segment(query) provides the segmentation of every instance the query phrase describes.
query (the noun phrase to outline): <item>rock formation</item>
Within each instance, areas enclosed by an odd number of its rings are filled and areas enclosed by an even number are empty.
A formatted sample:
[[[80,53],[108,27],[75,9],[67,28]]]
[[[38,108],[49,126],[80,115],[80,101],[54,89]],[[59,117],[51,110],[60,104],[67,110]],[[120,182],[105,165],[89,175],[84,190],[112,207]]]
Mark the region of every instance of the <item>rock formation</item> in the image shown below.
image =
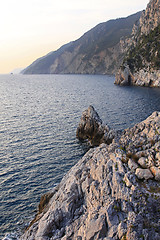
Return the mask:
[[[42,197],[38,212],[35,218],[31,223],[28,229],[21,238],[21,240],[70,240],[96,240],[100,239],[109,240],[160,240],[160,112],[155,112],[144,121],[136,125],[132,128],[127,129],[109,145],[103,143],[98,147],[90,149],[84,156],[64,177],[59,185],[54,188],[51,192]],[[91,106],[89,110],[95,118],[101,124],[99,117],[94,112]]]
[[[115,84],[124,85],[150,86],[151,87],[160,87],[160,53],[159,49],[160,43],[160,0],[151,0],[148,5],[145,12],[143,12],[141,17],[139,21],[139,26],[136,28],[134,27],[133,35],[129,42],[128,52],[123,61],[123,63],[116,75]]]
[[[160,87],[160,70],[158,70],[148,71],[144,69],[140,69],[139,71],[134,73],[132,72],[131,71],[128,65],[126,66],[125,66],[124,70],[120,69],[118,71],[116,75],[116,77],[115,84],[123,86],[130,85],[145,87]]]
[[[89,106],[87,110],[85,110],[82,114],[81,120],[77,129],[76,135],[80,140],[84,140],[88,139],[89,143],[93,146],[99,145],[99,144],[103,142],[109,144],[110,144],[115,136],[115,131],[109,129],[109,127],[102,124],[102,120],[100,118],[98,114],[95,110],[93,106]]]

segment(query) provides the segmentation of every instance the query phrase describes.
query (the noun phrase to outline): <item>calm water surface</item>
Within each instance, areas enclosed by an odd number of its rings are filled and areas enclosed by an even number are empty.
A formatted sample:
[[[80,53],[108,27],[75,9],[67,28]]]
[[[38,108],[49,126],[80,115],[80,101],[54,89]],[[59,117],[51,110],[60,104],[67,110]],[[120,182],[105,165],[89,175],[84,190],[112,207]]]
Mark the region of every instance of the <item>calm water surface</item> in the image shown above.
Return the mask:
[[[160,111],[160,89],[143,88],[135,87],[120,87],[113,84],[114,80],[114,76],[84,75],[0,75],[0,239],[2,239],[6,233],[20,232],[35,214],[36,209],[41,195],[55,186],[60,181],[63,176],[83,155],[86,151],[87,147],[81,144],[75,137],[76,129],[82,113],[90,104],[94,106],[103,121],[113,128],[122,129],[132,126],[136,123],[142,121],[154,111]]]

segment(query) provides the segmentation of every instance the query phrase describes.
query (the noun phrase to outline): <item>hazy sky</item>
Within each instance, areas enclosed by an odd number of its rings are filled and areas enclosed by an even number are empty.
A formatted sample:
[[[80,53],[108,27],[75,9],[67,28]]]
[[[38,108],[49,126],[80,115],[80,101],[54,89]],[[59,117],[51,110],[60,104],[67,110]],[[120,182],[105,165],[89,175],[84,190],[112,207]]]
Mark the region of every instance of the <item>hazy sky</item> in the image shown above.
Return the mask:
[[[150,0],[73,0],[1,0],[0,3],[0,73],[7,73],[11,71],[15,68],[25,67],[32,63],[34,60],[58,48],[62,45],[78,38],[87,31],[99,23],[112,19],[120,17],[124,17],[141,10],[145,9],[149,1]]]

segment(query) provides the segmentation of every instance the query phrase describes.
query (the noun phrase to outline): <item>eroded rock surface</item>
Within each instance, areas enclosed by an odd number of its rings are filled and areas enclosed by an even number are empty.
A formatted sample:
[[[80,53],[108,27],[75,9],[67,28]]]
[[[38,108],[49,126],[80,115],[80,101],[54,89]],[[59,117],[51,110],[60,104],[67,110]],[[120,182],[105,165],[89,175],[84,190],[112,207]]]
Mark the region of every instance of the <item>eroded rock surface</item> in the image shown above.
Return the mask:
[[[123,86],[131,85],[145,87],[160,87],[160,70],[157,70],[149,71],[146,69],[142,69],[133,74],[129,68],[129,66],[125,66],[124,70],[120,69],[119,70],[116,75],[115,82],[115,84]]]
[[[93,106],[89,106],[88,109],[83,112],[82,115],[79,125],[77,129],[76,136],[81,140],[85,140],[87,139],[90,143],[90,144],[94,146],[98,145],[103,142],[109,144],[111,143],[116,134],[117,133],[113,130],[109,130],[111,129],[109,127],[102,124],[102,120],[100,118],[98,114],[95,110]]]
[[[110,145],[102,144],[98,147],[90,149],[84,156],[64,177],[59,185],[54,189],[52,193],[43,198],[41,202],[43,211],[39,212],[29,228],[20,240],[95,240],[99,239],[110,240],[143,240],[160,240],[160,184],[159,180],[160,160],[160,113],[154,112],[149,118],[131,128],[124,131],[119,139],[114,139]],[[136,177],[138,171],[145,171],[145,175],[150,177]]]

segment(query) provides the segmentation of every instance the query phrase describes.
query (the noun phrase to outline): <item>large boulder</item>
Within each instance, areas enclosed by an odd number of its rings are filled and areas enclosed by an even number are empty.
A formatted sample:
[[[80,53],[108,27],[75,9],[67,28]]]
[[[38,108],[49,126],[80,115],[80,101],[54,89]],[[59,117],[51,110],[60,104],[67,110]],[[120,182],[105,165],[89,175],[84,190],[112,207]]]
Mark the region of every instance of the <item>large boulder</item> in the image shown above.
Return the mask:
[[[102,124],[102,121],[93,106],[90,105],[87,110],[85,110],[82,114],[82,116],[78,127],[76,133],[77,138],[81,140],[85,140],[87,139],[92,146],[97,146],[103,142],[108,144],[111,143],[115,135],[115,131],[109,129],[109,127]]]

